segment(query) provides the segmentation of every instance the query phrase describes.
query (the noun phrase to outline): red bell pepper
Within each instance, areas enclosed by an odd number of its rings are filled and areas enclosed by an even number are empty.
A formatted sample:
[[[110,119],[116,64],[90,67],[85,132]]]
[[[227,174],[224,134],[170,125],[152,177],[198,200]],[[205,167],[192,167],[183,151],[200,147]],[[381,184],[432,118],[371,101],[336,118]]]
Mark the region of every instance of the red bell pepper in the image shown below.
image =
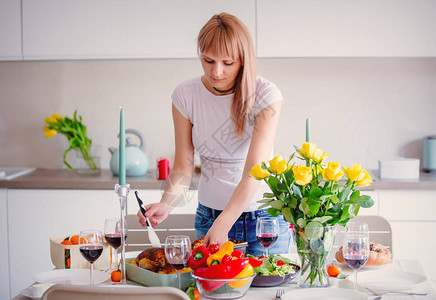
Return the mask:
[[[189,267],[194,270],[200,267],[204,267],[207,266],[207,259],[211,254],[209,250],[205,247],[204,246],[200,246],[193,250],[192,255],[188,263]]]
[[[231,256],[236,258],[239,259],[244,257],[244,252],[243,252],[239,250],[234,250],[231,254]]]
[[[258,267],[262,265],[263,263],[263,261],[255,259],[256,258],[247,258],[249,259],[249,263],[252,267],[256,268],[254,267]]]
[[[243,259],[239,259],[233,260],[229,262],[211,266],[206,268],[199,268],[194,271],[194,275],[206,279],[223,279],[219,281],[210,281],[206,280],[198,279],[198,281],[205,291],[213,291],[217,289],[228,282],[226,279],[232,279],[235,277],[245,269],[249,263],[248,257]]]

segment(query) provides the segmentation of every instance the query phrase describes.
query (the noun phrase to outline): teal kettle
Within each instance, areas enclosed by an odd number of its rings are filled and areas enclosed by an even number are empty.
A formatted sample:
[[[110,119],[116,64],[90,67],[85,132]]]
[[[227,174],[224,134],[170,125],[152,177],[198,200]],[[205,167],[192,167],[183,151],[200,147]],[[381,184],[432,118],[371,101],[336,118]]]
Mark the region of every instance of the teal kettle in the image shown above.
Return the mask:
[[[149,163],[148,159],[145,152],[145,139],[142,133],[135,129],[125,129],[126,137],[125,158],[126,172],[126,176],[143,176],[147,172]],[[110,168],[114,176],[119,176],[119,149],[112,147],[108,149],[112,155],[110,162]],[[131,139],[128,134],[136,135],[140,142],[139,146],[134,145],[131,143]]]

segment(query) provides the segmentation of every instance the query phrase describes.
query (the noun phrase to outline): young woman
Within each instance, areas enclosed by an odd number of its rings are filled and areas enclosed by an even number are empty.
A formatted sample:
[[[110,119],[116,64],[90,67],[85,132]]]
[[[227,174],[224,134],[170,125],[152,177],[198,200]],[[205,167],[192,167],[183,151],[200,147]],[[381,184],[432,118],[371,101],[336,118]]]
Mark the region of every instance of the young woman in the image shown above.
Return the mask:
[[[256,219],[263,216],[269,216],[265,210],[257,210],[259,200],[263,198],[263,193],[268,191],[266,184],[256,180],[249,175],[251,168],[260,162],[271,159],[275,135],[281,107],[283,101],[281,93],[275,85],[260,76],[256,76],[254,46],[249,32],[245,25],[235,16],[224,13],[212,17],[199,32],[197,47],[204,73],[201,77],[189,80],[177,86],[172,95],[172,107],[175,135],[175,156],[173,168],[165,184],[165,191],[160,202],[147,205],[147,215],[153,227],[164,220],[182,197],[185,190],[189,187],[193,173],[194,149],[199,153],[201,161],[201,175],[198,188],[198,205],[195,223],[196,234],[198,238],[205,236],[205,244],[216,244],[221,245],[230,238],[249,242],[247,252],[259,256],[266,251],[256,239]],[[270,253],[288,253],[290,234],[289,226],[280,215],[280,236],[278,242],[270,249]],[[138,215],[140,224],[146,226],[145,219],[139,210]]]

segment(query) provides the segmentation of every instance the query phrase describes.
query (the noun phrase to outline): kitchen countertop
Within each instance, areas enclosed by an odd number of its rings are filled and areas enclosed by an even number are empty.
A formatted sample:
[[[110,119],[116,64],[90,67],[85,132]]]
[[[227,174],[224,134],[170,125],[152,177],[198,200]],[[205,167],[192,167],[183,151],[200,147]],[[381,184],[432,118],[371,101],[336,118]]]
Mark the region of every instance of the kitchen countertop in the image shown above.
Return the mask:
[[[66,170],[37,169],[33,172],[10,180],[0,180],[0,188],[19,189],[92,189],[111,190],[118,181],[118,177],[113,176],[110,170],[103,169],[99,174],[80,174]],[[382,189],[389,190],[394,189],[398,190],[405,189],[436,190],[436,174],[424,173],[420,173],[420,178],[415,180],[395,180],[379,179],[379,171],[371,171],[375,180],[371,186],[367,188],[362,188],[362,190],[378,190]],[[131,189],[159,189],[163,188],[164,181],[156,179],[155,170],[150,170],[144,176],[136,177],[127,177],[126,181],[130,186]],[[199,180],[199,174],[195,174],[191,185],[193,189],[197,189]]]

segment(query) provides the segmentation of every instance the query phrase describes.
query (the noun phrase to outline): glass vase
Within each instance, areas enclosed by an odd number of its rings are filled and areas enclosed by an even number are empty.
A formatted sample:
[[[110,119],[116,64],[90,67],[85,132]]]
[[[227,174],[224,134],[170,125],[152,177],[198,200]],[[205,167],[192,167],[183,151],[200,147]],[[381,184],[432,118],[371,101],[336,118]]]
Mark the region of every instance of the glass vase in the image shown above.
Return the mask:
[[[98,174],[100,171],[100,146],[94,146],[90,148],[82,148],[76,149],[76,162],[75,171],[80,174]]]
[[[333,244],[335,232],[335,226],[320,226],[316,227],[312,226],[309,228],[301,228],[297,227],[293,229],[294,231],[295,238],[298,254],[301,260],[301,265],[300,278],[298,284],[301,287],[305,287],[309,288],[316,287],[326,287],[330,286],[329,277],[327,273],[326,264]]]

